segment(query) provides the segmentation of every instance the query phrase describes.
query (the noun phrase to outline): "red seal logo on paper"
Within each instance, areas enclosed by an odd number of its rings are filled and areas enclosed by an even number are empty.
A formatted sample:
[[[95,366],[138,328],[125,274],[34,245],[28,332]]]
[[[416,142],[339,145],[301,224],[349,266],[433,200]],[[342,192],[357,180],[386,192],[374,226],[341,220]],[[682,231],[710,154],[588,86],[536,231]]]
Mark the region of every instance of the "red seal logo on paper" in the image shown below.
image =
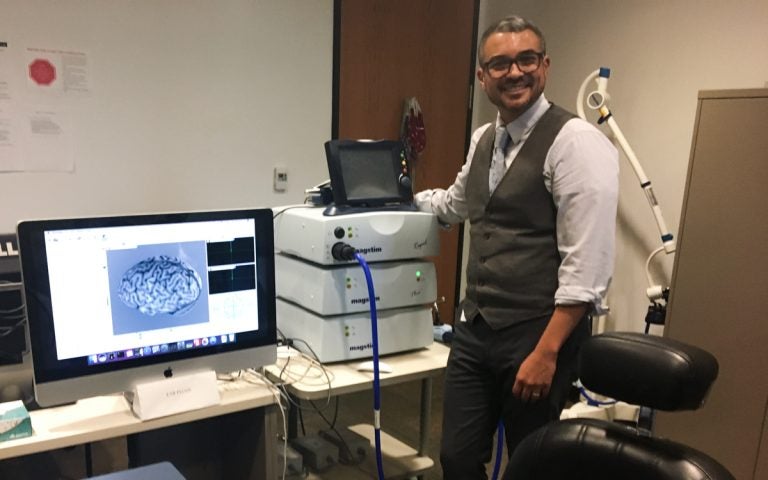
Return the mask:
[[[43,59],[35,59],[29,66],[29,75],[32,80],[39,85],[49,86],[56,78],[56,69],[50,61]]]

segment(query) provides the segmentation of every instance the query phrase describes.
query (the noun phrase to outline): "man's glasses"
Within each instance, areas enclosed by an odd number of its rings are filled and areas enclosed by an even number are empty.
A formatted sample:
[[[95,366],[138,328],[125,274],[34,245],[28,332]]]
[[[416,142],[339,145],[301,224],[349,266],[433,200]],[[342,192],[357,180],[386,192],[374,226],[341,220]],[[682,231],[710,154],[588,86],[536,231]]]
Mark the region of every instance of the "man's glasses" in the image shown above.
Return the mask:
[[[543,52],[526,51],[513,58],[505,57],[496,57],[487,62],[483,65],[483,69],[487,72],[490,77],[494,79],[499,79],[507,75],[511,69],[513,65],[517,65],[518,70],[523,73],[530,73],[535,71],[540,67],[544,54]]]

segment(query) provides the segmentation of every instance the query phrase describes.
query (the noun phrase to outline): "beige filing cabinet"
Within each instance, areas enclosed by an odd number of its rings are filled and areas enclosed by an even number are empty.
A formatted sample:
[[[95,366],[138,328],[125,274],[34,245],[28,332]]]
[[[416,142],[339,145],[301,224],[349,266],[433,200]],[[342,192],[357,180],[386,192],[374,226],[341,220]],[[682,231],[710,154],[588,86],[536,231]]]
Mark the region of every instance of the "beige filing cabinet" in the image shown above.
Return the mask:
[[[717,357],[720,367],[718,378],[703,409],[695,412],[659,413],[655,425],[655,435],[671,438],[704,451],[725,465],[737,479],[768,479],[768,269],[768,89],[700,91],[671,286],[671,295],[664,335],[705,348]]]

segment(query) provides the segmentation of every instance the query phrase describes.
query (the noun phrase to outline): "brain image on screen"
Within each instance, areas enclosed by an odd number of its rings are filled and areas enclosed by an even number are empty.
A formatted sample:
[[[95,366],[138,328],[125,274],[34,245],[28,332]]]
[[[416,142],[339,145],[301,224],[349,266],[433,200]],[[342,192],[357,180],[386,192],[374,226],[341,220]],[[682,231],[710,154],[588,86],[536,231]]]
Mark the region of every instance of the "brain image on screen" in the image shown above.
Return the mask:
[[[138,309],[141,313],[151,316],[159,314],[182,315],[188,312],[195,304],[200,296],[202,288],[202,280],[198,273],[188,264],[181,260],[170,256],[162,255],[150,257],[139,262],[126,271],[121,280],[118,296],[128,307]]]

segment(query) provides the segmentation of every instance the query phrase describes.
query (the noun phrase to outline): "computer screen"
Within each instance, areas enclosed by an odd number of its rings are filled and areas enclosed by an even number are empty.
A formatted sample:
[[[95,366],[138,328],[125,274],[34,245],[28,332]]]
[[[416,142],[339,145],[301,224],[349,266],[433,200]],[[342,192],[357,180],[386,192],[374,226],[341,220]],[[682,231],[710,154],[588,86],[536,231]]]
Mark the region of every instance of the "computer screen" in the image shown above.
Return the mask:
[[[276,358],[273,231],[272,212],[266,209],[24,221],[17,226],[24,295],[28,317],[36,399],[41,406],[60,404],[95,395],[131,390],[137,383],[162,379],[167,368],[178,374],[209,370],[226,372],[273,363]]]
[[[409,168],[402,142],[389,140],[372,141],[362,140],[331,140],[325,144],[327,160],[334,202],[337,207],[377,207],[410,203],[412,199],[411,182]]]

